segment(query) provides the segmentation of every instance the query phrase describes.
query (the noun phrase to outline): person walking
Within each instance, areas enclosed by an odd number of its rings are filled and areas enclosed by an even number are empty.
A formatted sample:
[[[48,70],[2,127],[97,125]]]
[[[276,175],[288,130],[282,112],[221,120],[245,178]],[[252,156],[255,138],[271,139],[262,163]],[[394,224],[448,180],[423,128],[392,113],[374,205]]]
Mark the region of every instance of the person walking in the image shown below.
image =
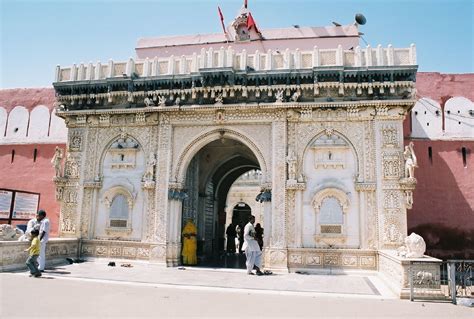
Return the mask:
[[[39,230],[35,229],[34,229],[30,232],[32,239],[32,240],[29,248],[25,249],[25,252],[29,252],[29,256],[26,262],[26,264],[30,271],[30,276],[39,277],[41,276],[41,272],[37,267],[37,260],[40,253],[40,241],[38,237],[39,233]]]
[[[40,248],[40,252],[38,261],[39,263],[39,271],[44,272],[46,260],[46,246],[49,239],[50,226],[50,222],[48,218],[46,218],[46,214],[45,210],[39,210],[37,216],[37,220],[41,221],[40,222],[39,232]]]
[[[255,238],[256,234],[255,229],[253,225],[255,222],[255,216],[251,215],[247,224],[244,229],[244,241],[243,250],[245,251],[246,259],[246,266],[248,275],[254,275],[252,271],[255,267],[257,275],[263,275],[263,273],[260,269],[262,262],[262,252]]]

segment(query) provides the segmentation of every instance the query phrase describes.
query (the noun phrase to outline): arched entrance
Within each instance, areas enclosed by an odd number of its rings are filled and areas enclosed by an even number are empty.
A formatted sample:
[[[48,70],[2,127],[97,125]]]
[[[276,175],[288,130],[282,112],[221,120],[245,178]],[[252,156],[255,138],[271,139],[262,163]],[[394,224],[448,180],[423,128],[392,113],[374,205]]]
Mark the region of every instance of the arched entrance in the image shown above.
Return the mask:
[[[198,264],[202,265],[226,267],[226,263],[222,259],[225,254],[226,206],[228,193],[233,183],[246,172],[260,169],[259,161],[252,150],[246,145],[237,139],[221,135],[218,139],[208,143],[199,150],[190,161],[186,171],[184,187],[188,196],[182,203],[182,227],[186,220],[191,219],[196,223],[198,231],[197,237],[198,245]],[[238,209],[239,220],[250,214],[250,207],[246,210]]]
[[[252,213],[251,208],[250,206],[243,202],[239,203],[233,207],[232,212],[232,217],[231,217],[233,225],[245,225],[248,221],[249,218]]]

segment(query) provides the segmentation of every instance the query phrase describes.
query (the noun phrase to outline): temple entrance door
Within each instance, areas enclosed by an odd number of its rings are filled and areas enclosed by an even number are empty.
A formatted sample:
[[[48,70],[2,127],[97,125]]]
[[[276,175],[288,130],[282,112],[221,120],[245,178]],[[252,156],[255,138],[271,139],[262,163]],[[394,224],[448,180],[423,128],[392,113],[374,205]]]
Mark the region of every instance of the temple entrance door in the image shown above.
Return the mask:
[[[247,172],[259,170],[260,166],[254,153],[244,144],[236,140],[228,138],[222,138],[209,143],[196,153],[187,168],[185,188],[188,196],[183,202],[182,210],[182,228],[187,219],[192,219],[197,226],[198,233],[197,237],[198,247],[198,266],[228,267],[226,262],[225,241],[226,220],[228,220],[226,214],[227,196],[232,185],[238,178]],[[236,210],[239,221],[249,215],[251,210],[247,204],[247,209]],[[244,264],[237,262],[238,266],[243,268]],[[258,192],[251,196],[256,197]],[[235,262],[231,267],[235,267]]]
[[[233,210],[232,211],[232,223],[235,225],[241,225],[245,226],[247,223],[252,212],[250,206],[245,203],[241,202],[234,206]]]

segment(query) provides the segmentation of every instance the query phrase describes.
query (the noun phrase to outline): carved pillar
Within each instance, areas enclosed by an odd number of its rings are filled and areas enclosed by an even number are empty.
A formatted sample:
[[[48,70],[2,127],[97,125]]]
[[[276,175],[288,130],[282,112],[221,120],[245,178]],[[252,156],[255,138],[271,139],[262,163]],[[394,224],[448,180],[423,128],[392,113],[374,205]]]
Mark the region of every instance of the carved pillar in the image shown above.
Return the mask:
[[[167,251],[166,247],[168,214],[168,184],[170,172],[171,142],[171,126],[168,115],[164,114],[160,114],[158,131],[159,135],[156,170],[156,182],[155,201],[156,213],[153,222],[153,232],[152,241],[156,243],[152,248],[150,260],[155,262],[162,263],[166,262]]]
[[[272,220],[271,239],[269,251],[266,254],[266,266],[278,270],[287,270],[287,248],[285,211],[286,193],[286,165],[287,135],[286,116],[281,115],[278,120],[274,121],[272,125],[272,170],[273,174],[272,179]]]
[[[360,236],[360,249],[375,249],[377,240],[377,218],[374,205],[373,204],[374,193],[376,188],[376,183],[369,183],[359,182],[355,184],[355,188],[359,195],[359,222],[360,228],[359,232]]]
[[[155,181],[147,181],[142,183],[142,187],[144,194],[146,211],[145,212],[145,216],[146,224],[144,224],[145,228],[144,236],[143,240],[146,242],[153,242],[154,238],[153,234],[155,230],[154,226],[155,212],[155,202],[154,198],[155,190]]]
[[[379,242],[379,248],[384,249],[396,249],[402,245],[407,232],[406,209],[402,202],[405,194],[399,182],[403,174],[403,146],[402,123],[403,118],[400,116],[396,118],[389,117],[386,107],[381,106],[376,108],[377,116],[375,124],[377,152],[379,157],[377,161],[378,173],[377,184],[377,194],[379,218],[379,227],[380,231]]]
[[[81,238],[86,239],[91,239],[92,237],[93,230],[92,228],[94,224],[93,221],[94,220],[92,212],[96,210],[92,208],[94,207],[94,203],[97,203],[98,193],[102,186],[102,182],[98,179],[91,182],[84,183],[84,189],[82,199],[82,204],[80,220],[80,228]]]
[[[168,232],[166,244],[167,248],[166,259],[166,264],[169,266],[175,266],[179,265],[180,261],[181,246],[182,202],[186,197],[187,195],[183,192],[182,187],[179,183],[170,183],[170,188],[168,191],[168,203],[167,234]]]

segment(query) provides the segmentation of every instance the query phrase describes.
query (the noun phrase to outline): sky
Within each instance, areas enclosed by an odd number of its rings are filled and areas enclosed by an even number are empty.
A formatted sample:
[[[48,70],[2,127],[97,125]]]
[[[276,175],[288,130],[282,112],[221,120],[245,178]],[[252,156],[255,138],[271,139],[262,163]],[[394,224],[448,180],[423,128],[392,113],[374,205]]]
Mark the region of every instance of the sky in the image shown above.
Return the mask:
[[[243,0],[208,0],[204,1],[178,0],[169,1],[137,0],[0,0],[0,88],[35,87],[50,87],[54,79],[55,65],[69,66],[74,63],[116,60],[124,60],[135,56],[134,50],[138,37],[214,33],[222,32],[217,9],[218,4],[223,12],[226,24],[230,23],[242,5]],[[360,1],[352,0],[248,0],[248,6],[260,29],[287,27],[294,25],[307,26],[327,26],[336,21],[342,24],[353,23],[355,13],[363,13],[367,19],[367,24],[359,28],[364,34],[364,40],[372,46],[391,44],[395,47],[407,47],[412,43],[416,43],[419,71],[449,73],[474,73],[474,59],[474,0],[366,0]]]

